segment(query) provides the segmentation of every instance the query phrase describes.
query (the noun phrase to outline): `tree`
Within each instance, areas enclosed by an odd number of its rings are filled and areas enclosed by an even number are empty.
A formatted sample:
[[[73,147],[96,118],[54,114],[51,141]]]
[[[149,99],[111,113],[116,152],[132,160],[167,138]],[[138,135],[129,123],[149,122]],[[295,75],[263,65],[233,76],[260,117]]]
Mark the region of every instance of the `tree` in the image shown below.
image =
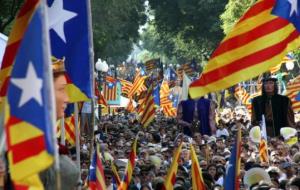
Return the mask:
[[[17,13],[24,1],[22,0],[0,0],[0,32],[5,34],[8,35],[10,31],[10,26],[13,21],[15,18]]]
[[[219,16],[223,11],[226,4],[226,0],[149,0],[150,7],[153,11],[154,18],[154,24],[157,32],[161,39],[166,38],[166,42],[171,42],[172,45],[166,43],[171,49],[166,47],[167,51],[163,50],[166,54],[170,54],[170,53],[178,59],[189,60],[196,57],[200,61],[205,61],[223,38],[223,33],[220,24]]]
[[[94,44],[95,58],[101,58],[106,60],[110,63],[120,62],[126,59],[128,55],[132,49],[134,43],[137,43],[139,36],[139,32],[138,32],[140,25],[145,24],[146,20],[145,8],[144,4],[144,0],[92,0],[92,8],[93,30]]]
[[[240,1],[233,0],[229,0],[228,4],[226,5],[225,12],[220,16],[222,23],[222,28],[225,34],[226,34],[232,29],[235,24],[239,19],[245,13],[247,9],[253,5],[256,1],[257,0],[238,0]]]

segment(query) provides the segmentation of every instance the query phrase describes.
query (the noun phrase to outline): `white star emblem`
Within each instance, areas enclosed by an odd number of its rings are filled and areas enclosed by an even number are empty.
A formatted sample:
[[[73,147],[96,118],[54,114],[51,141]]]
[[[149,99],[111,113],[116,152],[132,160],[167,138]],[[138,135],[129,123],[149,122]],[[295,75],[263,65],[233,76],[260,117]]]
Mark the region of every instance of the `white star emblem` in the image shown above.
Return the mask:
[[[297,0],[288,0],[291,5],[290,16],[291,17],[295,11],[296,15],[298,14],[297,6],[298,8],[297,4]]]
[[[20,89],[22,90],[21,97],[18,106],[19,107],[23,106],[25,104],[32,99],[36,100],[36,102],[40,105],[42,105],[42,100],[41,91],[43,83],[42,79],[38,78],[33,65],[32,62],[29,62],[27,72],[25,78],[13,78],[12,77],[11,82]]]
[[[66,43],[66,39],[64,31],[64,24],[69,20],[77,16],[77,13],[76,13],[63,9],[63,0],[55,0],[50,8],[49,6],[48,9],[48,15],[49,25],[50,29],[53,29],[62,40]]]

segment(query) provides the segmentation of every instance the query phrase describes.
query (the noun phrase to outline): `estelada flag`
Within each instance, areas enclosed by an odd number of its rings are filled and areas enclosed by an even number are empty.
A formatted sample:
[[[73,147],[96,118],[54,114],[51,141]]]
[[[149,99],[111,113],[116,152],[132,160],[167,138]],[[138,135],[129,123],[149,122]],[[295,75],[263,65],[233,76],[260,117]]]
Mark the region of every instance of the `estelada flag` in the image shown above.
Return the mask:
[[[200,97],[208,93],[218,91],[229,87],[240,82],[254,77],[268,70],[272,67],[279,63],[282,59],[289,51],[299,47],[300,16],[299,11],[299,6],[297,6],[297,1],[275,0],[259,0],[250,8],[238,22],[233,29],[225,38],[214,52],[211,57],[199,79],[192,83],[189,90],[192,98]]]
[[[93,98],[92,82],[93,78],[92,74],[93,74],[92,66],[93,62],[91,49],[93,49],[92,44],[90,17],[90,10],[89,1],[75,0],[71,1],[67,0],[47,0],[48,8],[48,14],[50,38],[52,55],[55,57],[60,59],[65,58],[65,65],[68,78],[68,82],[67,89],[70,101],[71,102],[85,101],[89,98]]]
[[[5,126],[7,149],[7,153],[11,177],[16,189],[44,189],[39,179],[38,173],[47,168],[53,163],[55,146],[53,141],[54,113],[52,97],[54,97],[50,53],[50,46],[48,42],[47,27],[45,16],[45,5],[43,1],[35,0],[27,0],[22,7],[17,17],[8,41],[1,70],[1,80],[4,76],[5,82],[1,87],[5,108]]]

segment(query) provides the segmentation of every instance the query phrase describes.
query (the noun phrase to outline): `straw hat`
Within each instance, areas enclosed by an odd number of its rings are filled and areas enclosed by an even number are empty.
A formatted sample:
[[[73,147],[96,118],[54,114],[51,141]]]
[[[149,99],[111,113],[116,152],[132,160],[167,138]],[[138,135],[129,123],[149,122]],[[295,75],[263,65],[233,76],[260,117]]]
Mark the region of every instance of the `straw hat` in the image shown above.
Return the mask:
[[[297,134],[297,130],[293,128],[289,127],[284,127],[280,129],[280,133],[283,137],[286,141],[287,140],[291,138],[292,137],[296,136]]]
[[[269,175],[264,169],[260,168],[253,168],[247,171],[246,172],[244,176],[244,183],[249,187],[250,187],[255,184],[260,182],[261,181],[268,182],[266,183],[271,183],[271,180]]]

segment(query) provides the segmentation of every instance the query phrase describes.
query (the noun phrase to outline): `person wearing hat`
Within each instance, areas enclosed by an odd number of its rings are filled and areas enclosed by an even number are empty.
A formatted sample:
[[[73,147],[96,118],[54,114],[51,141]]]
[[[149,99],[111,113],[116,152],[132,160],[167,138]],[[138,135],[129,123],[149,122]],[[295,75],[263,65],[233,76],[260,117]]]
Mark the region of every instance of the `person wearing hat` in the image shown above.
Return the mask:
[[[252,118],[251,116],[252,125],[260,125],[262,121],[262,115],[265,116],[267,135],[271,137],[280,136],[280,128],[287,126],[295,127],[294,117],[294,113],[292,108],[290,99],[286,96],[280,95],[278,93],[277,79],[269,77],[263,80],[262,95],[255,97],[252,101]]]
[[[56,109],[56,115],[57,119],[61,119],[64,115],[64,111],[66,107],[69,100],[68,96],[66,92],[67,81],[65,75],[64,59],[59,59],[53,58],[52,61],[53,74],[54,84],[54,90]],[[80,171],[77,167],[75,163],[73,162],[69,156],[69,151],[67,147],[59,144],[59,158],[60,174],[61,188],[66,190],[70,189],[74,189],[78,184],[78,180],[80,175]],[[56,189],[56,185],[55,169],[53,164],[51,167],[45,170],[39,174],[45,189]]]

